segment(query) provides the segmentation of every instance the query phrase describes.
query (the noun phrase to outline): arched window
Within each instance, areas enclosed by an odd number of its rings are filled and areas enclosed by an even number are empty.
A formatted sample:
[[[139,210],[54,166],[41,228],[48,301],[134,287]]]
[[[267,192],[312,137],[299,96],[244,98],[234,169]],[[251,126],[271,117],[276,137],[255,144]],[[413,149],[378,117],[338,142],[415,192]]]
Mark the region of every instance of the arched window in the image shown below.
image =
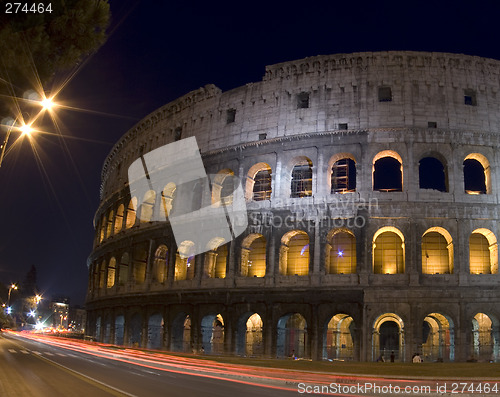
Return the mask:
[[[383,227],[375,233],[373,241],[373,270],[375,274],[393,274],[404,273],[405,269],[404,256],[404,236],[396,227]]]
[[[166,219],[172,213],[175,198],[176,190],[176,185],[173,183],[168,183],[163,189],[161,194],[160,215],[160,219]]]
[[[346,229],[337,229],[330,231],[327,237],[326,252],[326,265],[325,267],[328,274],[343,274],[356,273],[356,239],[353,233]]]
[[[116,234],[121,230],[123,226],[124,206],[123,204],[120,204],[119,208],[118,206],[117,212],[115,217],[114,230],[114,234]]]
[[[246,190],[247,194],[246,196],[247,200],[252,201],[262,201],[271,199],[272,187],[272,172],[271,168],[268,164],[264,163],[258,163],[251,167],[248,173],[247,178]]]
[[[251,234],[244,239],[242,243],[241,266],[241,275],[249,277],[264,277],[266,272],[266,240],[264,236],[260,234]]]
[[[227,244],[226,244],[219,246],[215,252],[216,256],[215,260],[214,273],[214,278],[225,278],[226,276],[226,272],[228,252]]]
[[[112,288],[115,284],[116,264],[116,260],[113,256],[108,263],[107,276],[107,288]]]
[[[100,289],[104,288],[105,283],[106,271],[106,261],[104,261],[100,264],[99,269],[99,287]]]
[[[402,158],[394,151],[387,150],[377,154],[374,158],[373,163],[373,191],[395,192],[402,191],[403,182],[402,167]]]
[[[134,279],[136,284],[141,284],[145,282],[146,275],[147,261],[147,251],[143,245],[134,247],[133,252],[133,269]]]
[[[294,198],[307,197],[312,196],[312,167],[313,165],[311,160],[307,158],[303,158],[294,165],[292,170],[291,179],[291,197]]]
[[[127,209],[126,222],[126,229],[130,228],[135,224],[136,218],[137,198],[133,196],[129,202]]]
[[[153,272],[153,279],[158,282],[162,283],[166,280],[168,264],[168,249],[166,245],[160,245],[157,249],[155,253],[155,257],[153,267],[154,265]]]
[[[448,192],[447,184],[447,174],[444,166],[442,162],[436,158],[432,157],[425,157],[420,160],[419,165],[419,189],[431,189],[436,190],[442,192]]]
[[[445,229],[438,227],[434,227],[425,232],[422,238],[422,274],[449,274],[453,273],[453,245],[451,236]]]
[[[191,241],[185,241],[180,244],[177,252],[174,273],[174,281],[183,280],[189,280],[194,278],[194,268],[195,264],[194,247],[194,243]]]
[[[465,193],[473,195],[483,194],[487,194],[491,192],[490,164],[486,157],[478,153],[472,153],[466,157],[463,164],[464,180],[464,185]]]
[[[120,286],[124,286],[128,281],[129,277],[128,272],[129,274],[129,255],[128,253],[124,253],[121,258],[120,261],[118,280]]]
[[[282,237],[280,253],[280,274],[285,275],[309,275],[309,238],[306,232],[299,230],[294,230],[287,233]]]
[[[153,220],[153,216],[155,204],[156,195],[155,191],[151,190],[150,190],[145,193],[141,207],[141,211],[140,218],[141,222],[150,222]]]
[[[473,231],[469,239],[469,247],[470,269],[470,274],[494,274],[498,273],[498,247],[497,240],[494,234],[488,229],[481,228]]]
[[[236,188],[235,183],[234,172],[229,169],[225,169],[220,171],[213,177],[212,186],[212,203],[215,207],[222,205],[220,204],[228,205],[232,204],[233,197],[233,193]]]
[[[345,193],[352,192],[356,191],[356,165],[354,160],[350,158],[343,158],[334,162],[331,169],[331,193]]]
[[[113,227],[114,213],[111,209],[108,215],[107,225],[106,236],[107,238],[111,236],[113,233]]]

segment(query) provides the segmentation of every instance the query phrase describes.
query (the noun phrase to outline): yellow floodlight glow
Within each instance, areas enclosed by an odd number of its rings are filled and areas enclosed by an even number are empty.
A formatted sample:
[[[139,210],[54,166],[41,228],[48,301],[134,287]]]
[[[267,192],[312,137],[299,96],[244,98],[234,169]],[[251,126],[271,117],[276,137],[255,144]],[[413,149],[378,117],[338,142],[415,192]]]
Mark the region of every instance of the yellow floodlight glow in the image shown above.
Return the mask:
[[[50,111],[55,105],[52,98],[47,98],[45,97],[41,102],[40,100],[40,104],[44,110],[46,110]]]
[[[30,136],[33,131],[34,131],[30,124],[24,124],[19,128],[23,136],[27,135]]]

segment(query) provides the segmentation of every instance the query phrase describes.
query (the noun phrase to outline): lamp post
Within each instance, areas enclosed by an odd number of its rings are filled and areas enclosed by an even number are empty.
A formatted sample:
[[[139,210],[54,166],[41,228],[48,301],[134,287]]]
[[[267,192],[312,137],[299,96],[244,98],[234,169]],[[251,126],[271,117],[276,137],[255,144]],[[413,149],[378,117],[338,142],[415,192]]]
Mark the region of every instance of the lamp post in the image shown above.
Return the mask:
[[[9,288],[8,295],[8,299],[7,306],[10,307],[10,298],[12,289],[17,290],[18,288],[18,286],[14,284],[11,284]]]

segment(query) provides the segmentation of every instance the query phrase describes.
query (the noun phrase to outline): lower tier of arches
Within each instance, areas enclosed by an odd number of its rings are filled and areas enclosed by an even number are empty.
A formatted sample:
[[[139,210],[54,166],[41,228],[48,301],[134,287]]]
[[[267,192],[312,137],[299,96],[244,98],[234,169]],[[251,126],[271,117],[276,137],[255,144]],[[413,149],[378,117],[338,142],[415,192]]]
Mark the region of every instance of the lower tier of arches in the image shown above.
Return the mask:
[[[194,291],[173,294],[128,296],[117,299],[105,299],[88,302],[87,334],[98,342],[153,349],[200,354],[233,355],[252,357],[284,358],[289,357],[336,361],[372,361],[393,359],[400,362],[410,361],[417,352],[424,361],[500,361],[500,310],[491,303],[499,300],[500,293],[492,289],[475,290],[471,288],[447,291],[429,290],[398,290],[382,288],[376,290],[254,291],[214,291],[210,293]]]

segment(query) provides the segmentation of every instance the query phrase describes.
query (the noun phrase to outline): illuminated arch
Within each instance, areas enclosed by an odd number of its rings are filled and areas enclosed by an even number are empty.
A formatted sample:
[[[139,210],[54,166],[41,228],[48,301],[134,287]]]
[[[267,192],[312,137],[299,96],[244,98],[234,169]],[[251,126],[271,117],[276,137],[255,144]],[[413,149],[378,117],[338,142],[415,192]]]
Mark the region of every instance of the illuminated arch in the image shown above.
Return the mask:
[[[151,222],[153,219],[154,210],[156,197],[156,192],[152,190],[148,190],[144,195],[141,207],[140,219],[143,223],[147,222]]]
[[[463,164],[464,172],[464,189],[467,194],[477,195],[478,194],[491,194],[491,170],[489,161],[485,156],[479,153],[471,153],[465,157]],[[479,170],[481,166],[483,170]]]
[[[353,155],[349,153],[338,153],[331,157],[328,164],[328,176],[327,180],[328,188],[331,193],[347,193],[356,191],[356,161]]]
[[[135,247],[134,247],[133,251],[132,260],[134,280],[136,284],[143,284],[146,278],[147,262],[148,255],[145,246],[140,245]]]
[[[132,197],[128,204],[126,216],[126,229],[130,228],[135,225],[136,219],[137,199],[136,197]]]
[[[224,320],[221,314],[211,314],[203,317],[201,322],[202,344],[202,349],[205,354],[220,354],[224,352],[224,343],[225,335],[224,324]]]
[[[298,275],[303,276],[309,274],[309,237],[307,233],[301,230],[293,230],[288,232],[282,237],[281,241],[279,265],[280,274],[285,275]]]
[[[154,258],[153,269],[153,280],[160,283],[164,283],[166,279],[167,275],[168,263],[168,249],[166,245],[160,245],[156,250]]]
[[[114,234],[116,234],[122,230],[123,225],[124,209],[124,205],[122,204],[121,203],[117,210],[114,223]]]
[[[170,215],[173,208],[176,191],[176,185],[171,182],[166,185],[163,189],[161,194],[160,215],[160,219],[166,219]]]
[[[255,233],[246,236],[241,245],[242,250],[241,254],[240,271],[242,276],[253,277],[264,277],[266,272],[266,240],[263,235]]]
[[[469,239],[469,258],[470,274],[498,274],[498,246],[495,234],[486,228],[478,228],[473,231]]]
[[[114,230],[113,230],[114,212],[113,210],[110,210],[108,214],[107,221],[107,227],[106,234],[106,238],[108,238],[112,235]]]
[[[390,150],[385,150],[380,152],[373,158],[372,167],[372,185],[374,191],[403,191],[403,162],[401,157],[397,152]]]
[[[486,313],[476,313],[472,319],[472,357],[478,361],[483,362],[498,362],[500,359],[500,325],[497,317]]]
[[[350,230],[344,228],[332,229],[328,234],[325,253],[325,267],[327,274],[345,274],[356,273],[356,239],[354,235]]]
[[[337,314],[332,316],[326,325],[323,336],[323,359],[336,360],[353,360],[355,355],[354,348],[354,329],[355,325],[352,317],[346,314]]]
[[[400,230],[392,226],[387,226],[380,229],[374,234],[372,255],[373,261],[373,272],[377,274],[397,274],[405,272],[405,243],[404,236]]]
[[[247,201],[262,201],[271,199],[272,189],[272,170],[269,164],[262,162],[252,166],[248,172],[246,182],[245,197]]]
[[[116,260],[113,256],[108,263],[107,274],[107,288],[111,288],[115,285],[116,267]]]
[[[312,191],[313,173],[312,169],[313,165],[312,161],[308,157],[302,156],[294,159],[293,167],[291,172],[290,191],[290,197],[295,198],[312,196]]]
[[[424,362],[443,361],[454,361],[455,356],[454,345],[454,323],[450,317],[441,313],[434,312],[429,314],[424,318],[424,322],[422,330],[422,354]]]
[[[182,242],[178,248],[176,256],[175,266],[174,273],[174,281],[187,280],[191,280],[194,276],[194,268],[195,264],[194,247],[195,246],[194,242],[186,240]]]
[[[233,193],[236,187],[235,184],[234,172],[230,168],[219,171],[213,178],[212,185],[212,205],[215,207],[219,207],[222,203],[226,205],[232,204],[233,198]]]
[[[424,232],[422,239],[421,249],[422,257],[422,274],[452,274],[454,270],[453,242],[450,233],[445,229],[441,227],[433,227]]]
[[[372,329],[372,361],[378,360],[379,357],[383,357],[387,362],[387,360],[393,351],[397,361],[405,362],[405,336],[404,323],[401,317],[394,313],[384,313],[375,319]]]
[[[209,249],[205,254],[205,261],[206,275],[211,278],[225,278],[226,274],[228,255],[228,251],[227,244],[225,244],[225,239],[220,237],[216,237],[211,239],[209,243],[207,248]]]

